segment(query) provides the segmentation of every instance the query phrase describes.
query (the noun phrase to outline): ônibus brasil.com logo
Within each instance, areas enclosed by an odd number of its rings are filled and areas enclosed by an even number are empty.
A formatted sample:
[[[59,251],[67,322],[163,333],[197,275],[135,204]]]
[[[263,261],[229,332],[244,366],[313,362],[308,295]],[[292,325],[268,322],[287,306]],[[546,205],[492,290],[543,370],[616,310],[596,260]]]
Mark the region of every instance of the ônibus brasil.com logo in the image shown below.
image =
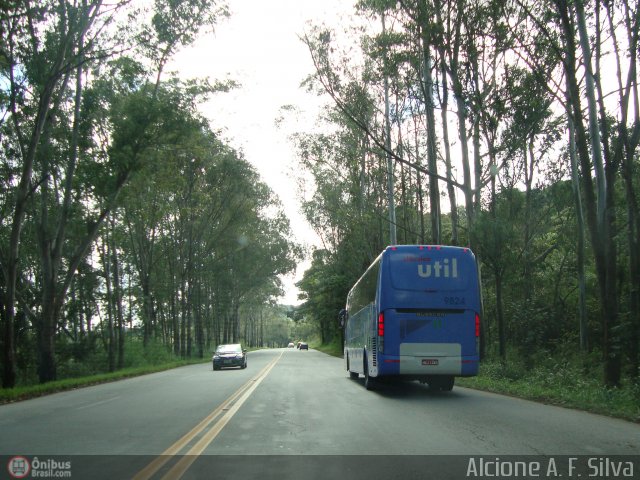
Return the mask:
[[[12,478],[22,479],[27,477],[31,472],[31,477],[36,478],[67,478],[71,477],[71,461],[59,461],[52,459],[41,460],[35,457],[31,460],[23,456],[14,456],[9,461],[7,465],[8,472]]]
[[[31,471],[31,467],[28,459],[24,457],[20,456],[15,456],[10,459],[7,466],[8,472],[13,478],[26,478]]]

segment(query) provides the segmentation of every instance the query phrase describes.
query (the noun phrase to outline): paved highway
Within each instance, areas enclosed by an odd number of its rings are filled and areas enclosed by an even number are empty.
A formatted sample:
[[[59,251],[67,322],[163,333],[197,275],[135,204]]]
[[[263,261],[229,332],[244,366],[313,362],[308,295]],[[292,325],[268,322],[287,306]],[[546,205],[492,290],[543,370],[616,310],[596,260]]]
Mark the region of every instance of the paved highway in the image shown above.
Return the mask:
[[[241,468],[248,478],[278,471],[286,475],[311,470],[328,479],[341,472],[357,473],[362,465],[383,477],[385,467],[407,477],[399,468],[399,458],[405,467],[420,457],[397,457],[435,455],[485,456],[562,455],[606,458],[613,455],[637,455],[640,451],[640,425],[591,414],[458,387],[448,393],[435,393],[418,383],[385,386],[374,392],[365,390],[362,379],[350,380],[340,360],[312,350],[278,349],[249,352],[248,369],[213,371],[210,364],[202,364],[0,406],[0,454],[4,463],[19,455],[37,465],[47,459],[70,459],[72,478],[82,478],[89,473],[94,478],[245,478],[231,473]],[[216,476],[210,459],[222,459],[226,462]],[[433,461],[459,457],[431,457]]]

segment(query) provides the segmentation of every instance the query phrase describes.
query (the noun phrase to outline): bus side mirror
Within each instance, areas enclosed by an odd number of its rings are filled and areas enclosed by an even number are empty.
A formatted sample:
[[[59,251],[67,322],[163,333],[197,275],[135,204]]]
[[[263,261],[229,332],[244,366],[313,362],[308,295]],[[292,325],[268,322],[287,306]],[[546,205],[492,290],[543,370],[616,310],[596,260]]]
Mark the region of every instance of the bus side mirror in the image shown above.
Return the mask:
[[[339,319],[339,323],[341,328],[344,328],[348,315],[347,311],[344,309],[342,309],[339,313],[338,317]]]

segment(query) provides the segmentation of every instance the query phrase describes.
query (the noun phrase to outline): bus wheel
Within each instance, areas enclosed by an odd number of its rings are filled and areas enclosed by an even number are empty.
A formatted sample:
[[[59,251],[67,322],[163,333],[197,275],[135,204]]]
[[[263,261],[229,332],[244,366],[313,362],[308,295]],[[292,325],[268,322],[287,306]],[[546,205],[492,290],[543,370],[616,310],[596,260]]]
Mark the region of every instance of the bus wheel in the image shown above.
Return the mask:
[[[364,373],[365,381],[364,385],[367,390],[373,390],[375,387],[376,380],[372,377],[369,376],[368,365],[366,354],[365,353],[364,360]]]
[[[451,376],[445,376],[441,377],[437,377],[433,379],[430,385],[434,390],[445,391],[450,391],[453,389],[455,377]]]
[[[347,356],[347,370],[351,379],[357,379],[359,378],[359,374],[356,372],[352,372],[350,369],[350,361],[348,355]]]
[[[444,378],[441,386],[441,390],[444,391],[452,391],[454,385],[455,377],[452,376]]]

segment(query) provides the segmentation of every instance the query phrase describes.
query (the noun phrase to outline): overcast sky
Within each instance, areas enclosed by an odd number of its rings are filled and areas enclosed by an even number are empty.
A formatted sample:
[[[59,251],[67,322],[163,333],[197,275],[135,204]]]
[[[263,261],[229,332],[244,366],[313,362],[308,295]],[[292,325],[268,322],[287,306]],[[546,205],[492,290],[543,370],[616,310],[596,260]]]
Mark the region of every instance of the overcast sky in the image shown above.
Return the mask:
[[[318,244],[318,239],[299,212],[295,183],[291,176],[292,170],[299,170],[293,146],[288,139],[294,126],[311,128],[320,104],[319,99],[299,88],[301,81],[314,71],[307,48],[299,39],[308,28],[308,21],[335,26],[346,20],[352,11],[353,0],[230,0],[231,17],[221,22],[213,33],[202,37],[191,47],[181,50],[169,68],[179,71],[183,78],[199,77],[214,80],[232,79],[243,85],[239,89],[218,95],[201,108],[215,130],[222,129],[226,142],[243,152],[246,159],[256,167],[263,179],[279,196],[291,221],[297,240],[308,245]],[[286,294],[280,301],[286,304],[299,304],[294,284],[301,276],[309,263],[299,264],[297,275],[284,278]],[[291,121],[278,128],[275,122],[283,105],[295,105],[303,114],[304,121],[294,125]]]

